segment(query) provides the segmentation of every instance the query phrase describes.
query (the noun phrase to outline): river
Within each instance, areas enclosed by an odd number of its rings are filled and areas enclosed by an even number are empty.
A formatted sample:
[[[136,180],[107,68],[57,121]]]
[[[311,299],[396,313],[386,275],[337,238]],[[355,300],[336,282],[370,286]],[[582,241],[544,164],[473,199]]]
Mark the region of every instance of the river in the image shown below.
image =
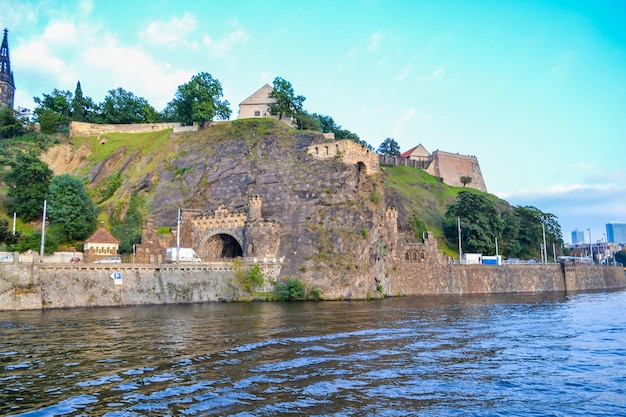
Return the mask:
[[[182,416],[221,415],[250,416],[299,415],[338,416],[626,416],[626,291],[570,294],[542,294],[396,298],[375,301],[284,303],[212,303],[191,305],[0,312],[0,415],[45,416]]]

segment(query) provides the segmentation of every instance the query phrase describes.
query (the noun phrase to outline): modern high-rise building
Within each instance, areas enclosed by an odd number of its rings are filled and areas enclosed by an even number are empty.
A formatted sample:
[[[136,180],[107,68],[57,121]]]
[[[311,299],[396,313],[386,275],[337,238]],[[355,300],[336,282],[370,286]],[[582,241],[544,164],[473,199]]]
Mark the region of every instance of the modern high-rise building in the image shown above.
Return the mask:
[[[584,231],[580,231],[576,229],[577,230],[572,231],[571,234],[572,244],[576,244],[583,243],[585,242],[584,235]]]
[[[607,238],[608,242],[622,244],[626,244],[626,223],[618,222],[610,222],[606,224]]]

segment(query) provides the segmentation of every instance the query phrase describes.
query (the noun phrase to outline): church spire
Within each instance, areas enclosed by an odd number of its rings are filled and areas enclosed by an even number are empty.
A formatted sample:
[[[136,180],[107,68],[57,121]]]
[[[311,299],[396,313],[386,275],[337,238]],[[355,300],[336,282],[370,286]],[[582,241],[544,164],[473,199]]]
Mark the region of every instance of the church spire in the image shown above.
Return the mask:
[[[13,108],[13,104],[15,87],[13,75],[11,68],[8,43],[8,29],[5,28],[3,40],[0,49],[0,108],[5,106]]]

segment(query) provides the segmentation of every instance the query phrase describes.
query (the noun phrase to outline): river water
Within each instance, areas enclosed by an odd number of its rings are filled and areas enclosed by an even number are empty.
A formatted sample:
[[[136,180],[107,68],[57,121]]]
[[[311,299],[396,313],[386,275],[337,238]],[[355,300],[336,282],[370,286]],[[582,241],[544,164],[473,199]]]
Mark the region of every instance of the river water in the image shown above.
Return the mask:
[[[0,415],[47,416],[189,416],[214,415],[259,416],[290,415],[347,416],[607,416],[626,415],[626,291],[600,293],[397,298],[376,301],[301,303],[219,303],[194,305],[0,312]]]

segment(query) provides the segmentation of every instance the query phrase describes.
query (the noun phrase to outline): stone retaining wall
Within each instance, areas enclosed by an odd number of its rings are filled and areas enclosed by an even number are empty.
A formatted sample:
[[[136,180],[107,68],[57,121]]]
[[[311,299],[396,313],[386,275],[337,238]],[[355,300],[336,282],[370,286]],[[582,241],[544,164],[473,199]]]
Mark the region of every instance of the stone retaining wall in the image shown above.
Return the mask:
[[[198,131],[198,126],[195,122],[193,126],[182,126],[181,123],[146,123],[124,124],[101,124],[71,121],[70,126],[70,136],[97,136],[101,134],[116,132],[123,133],[143,133],[168,129],[173,129],[174,133],[178,133],[194,131]]]
[[[0,310],[17,310],[53,308],[139,305],[207,302],[213,301],[246,299],[250,296],[241,291],[235,283],[235,269],[232,263],[215,264],[201,266],[149,265],[61,265],[13,264],[0,266]],[[394,281],[387,295],[426,295],[535,292],[600,290],[626,287],[626,277],[621,267],[580,266],[563,268],[559,265],[509,265],[497,266],[475,265],[452,265],[441,267],[439,273],[427,273],[429,262],[422,262],[423,273],[415,270],[409,275],[399,275]],[[260,265],[265,274],[278,275],[274,264]],[[268,280],[258,291],[268,292],[273,290],[273,280]],[[113,276],[117,272],[121,277],[121,285],[117,285]]]

